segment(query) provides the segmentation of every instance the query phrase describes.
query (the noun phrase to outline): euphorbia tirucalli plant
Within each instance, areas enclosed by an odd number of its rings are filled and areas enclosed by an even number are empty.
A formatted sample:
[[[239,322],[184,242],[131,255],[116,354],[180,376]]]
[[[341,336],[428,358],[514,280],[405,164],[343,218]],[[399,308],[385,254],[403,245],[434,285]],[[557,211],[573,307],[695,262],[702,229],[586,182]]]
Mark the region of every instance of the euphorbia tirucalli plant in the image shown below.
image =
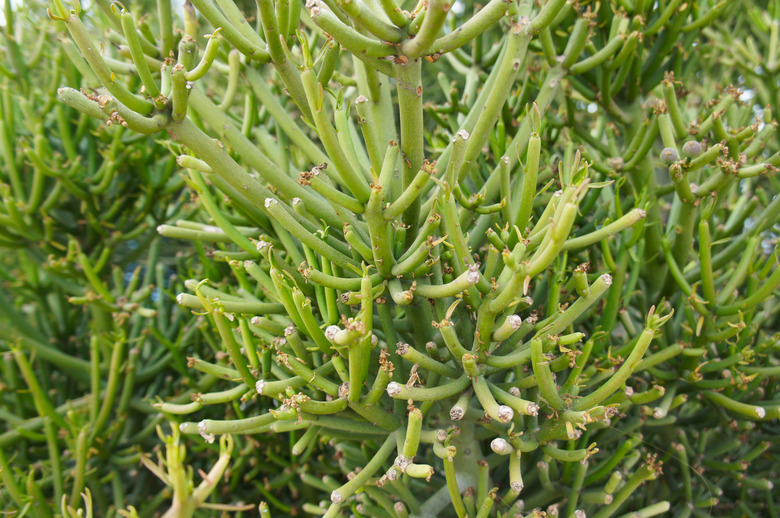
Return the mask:
[[[694,59],[687,47],[700,46],[699,31],[728,11],[726,3],[515,1],[492,0],[482,7],[470,3],[314,0],[301,2],[261,0],[246,13],[230,0],[193,0],[185,6],[181,32],[166,0],[158,2],[157,33],[133,14],[133,5],[99,3],[115,47],[108,59],[83,23],[80,8],[55,0],[49,15],[64,23],[97,81],[58,91],[63,102],[98,119],[167,139],[202,212],[159,228],[162,236],[213,244],[212,260],[227,262],[232,279],[191,280],[177,302],[209,318],[221,338],[213,358],[190,358],[190,369],[224,380],[224,390],[194,395],[193,402],[156,404],[186,434],[204,437],[278,434],[290,438],[289,460],[272,456],[286,470],[256,494],[261,513],[375,516],[612,516],[625,510],[649,517],[672,509],[680,516],[698,515],[718,504],[729,513],[749,489],[760,497],[740,504],[753,514],[771,508],[771,465],[737,474],[767,449],[780,409],[776,388],[777,302],[772,300],[780,281],[772,233],[780,208],[774,171],[780,161],[770,109],[742,104],[742,92],[717,81],[718,57]],[[757,72],[746,86],[766,104],[776,106],[777,10],[763,14],[751,5],[748,13],[772,28],[768,37],[742,45],[753,57],[766,50],[767,77]],[[172,510],[189,517],[205,502],[176,489]],[[153,470],[168,484],[181,487],[183,467],[179,464]],[[748,432],[727,450],[716,447],[718,434]],[[226,407],[223,420],[197,417],[212,404]],[[223,445],[220,467],[232,451]]]

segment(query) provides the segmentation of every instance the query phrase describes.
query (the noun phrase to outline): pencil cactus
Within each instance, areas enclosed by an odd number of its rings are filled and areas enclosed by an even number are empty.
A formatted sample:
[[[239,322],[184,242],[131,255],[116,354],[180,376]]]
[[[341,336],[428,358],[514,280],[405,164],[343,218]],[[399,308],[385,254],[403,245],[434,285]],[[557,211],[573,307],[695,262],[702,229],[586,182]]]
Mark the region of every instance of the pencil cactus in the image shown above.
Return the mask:
[[[217,339],[186,361],[208,383],[188,401],[159,400],[154,407],[178,426],[169,442],[168,471],[145,462],[181,496],[169,510],[188,517],[197,511],[178,453],[178,432],[211,442],[224,435],[218,466],[244,502],[265,500],[260,515],[389,516],[612,516],[623,510],[650,517],[674,509],[677,517],[706,512],[775,513],[772,497],[780,400],[777,388],[778,263],[775,232],[780,210],[775,171],[780,163],[776,133],[779,6],[763,11],[754,3],[528,0],[471,3],[338,0],[260,0],[250,10],[229,0],[189,0],[178,23],[167,0],[159,1],[156,33],[133,4],[98,2],[92,8],[112,46],[99,46],[80,6],[54,0],[49,11],[81,51],[80,82],[58,89],[62,103],[102,122],[166,140],[193,198],[191,210],[157,227],[167,240],[188,241],[202,260],[176,300],[183,309],[206,317]],[[734,15],[745,39],[733,36],[718,19]],[[233,438],[244,460],[225,468]],[[275,435],[289,438],[289,448],[266,442]],[[189,347],[180,342],[174,360]]]

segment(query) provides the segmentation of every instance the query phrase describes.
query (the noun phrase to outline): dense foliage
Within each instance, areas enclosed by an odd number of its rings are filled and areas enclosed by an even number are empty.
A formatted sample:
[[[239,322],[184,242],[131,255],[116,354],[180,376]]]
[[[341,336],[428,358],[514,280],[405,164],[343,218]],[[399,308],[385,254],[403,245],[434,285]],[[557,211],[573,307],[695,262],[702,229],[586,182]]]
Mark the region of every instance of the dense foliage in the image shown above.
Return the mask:
[[[780,109],[780,2],[492,0],[486,3],[394,0],[214,1],[107,3],[29,2],[17,10],[6,0],[0,66],[0,277],[0,421],[0,506],[18,516],[257,516],[553,516],[777,516],[780,320],[777,232],[779,219],[777,114]]]

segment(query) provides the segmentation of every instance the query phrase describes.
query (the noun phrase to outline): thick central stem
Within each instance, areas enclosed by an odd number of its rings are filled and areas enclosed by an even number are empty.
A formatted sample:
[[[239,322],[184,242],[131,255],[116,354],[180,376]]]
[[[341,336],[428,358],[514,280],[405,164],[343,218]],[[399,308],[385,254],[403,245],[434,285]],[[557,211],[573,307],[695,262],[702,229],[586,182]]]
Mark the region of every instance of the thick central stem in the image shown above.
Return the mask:
[[[402,185],[405,190],[412,182],[418,171],[422,168],[424,157],[424,129],[422,91],[421,72],[422,59],[417,59],[396,66],[396,79],[400,117],[402,161]],[[418,197],[406,210],[401,218],[405,225],[416,225],[419,217],[420,209],[420,202]],[[415,232],[408,232],[406,245],[409,245],[415,236]]]
[[[475,434],[475,422],[467,417],[458,423],[460,434],[450,442],[456,447],[457,453],[453,459],[457,476],[458,491],[462,493],[469,487],[476,489],[478,484],[477,475],[479,469],[477,462],[482,456],[481,448]],[[419,513],[411,516],[411,518],[418,518],[443,515],[443,511],[452,503],[450,496],[445,485],[422,504]]]

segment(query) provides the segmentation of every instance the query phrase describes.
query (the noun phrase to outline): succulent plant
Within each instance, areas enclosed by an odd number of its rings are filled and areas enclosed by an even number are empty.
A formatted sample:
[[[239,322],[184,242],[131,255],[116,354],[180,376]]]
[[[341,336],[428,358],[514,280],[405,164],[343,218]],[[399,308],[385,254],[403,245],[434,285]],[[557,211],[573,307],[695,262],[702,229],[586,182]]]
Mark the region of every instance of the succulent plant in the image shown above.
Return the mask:
[[[780,283],[775,233],[780,212],[776,169],[780,163],[776,133],[779,5],[762,10],[759,2],[572,1],[402,2],[395,0],[258,0],[254,7],[227,0],[190,0],[178,18],[167,0],[159,0],[154,23],[133,6],[99,1],[87,12],[54,0],[49,16],[69,32],[68,55],[81,74],[57,92],[63,104],[120,131],[154,136],[169,148],[192,200],[173,210],[161,203],[158,233],[198,258],[177,263],[180,314],[159,313],[145,326],[171,354],[161,365],[188,379],[146,391],[160,415],[146,420],[148,432],[165,417],[174,426],[158,463],[143,462],[168,487],[151,503],[122,501],[102,507],[131,516],[153,513],[172,494],[168,517],[259,507],[260,515],[449,516],[654,516],[673,510],[676,516],[776,514],[772,490],[777,468],[778,287]],[[197,489],[185,463],[182,435],[191,436],[197,464],[212,470]],[[110,288],[93,278],[87,258],[81,264],[98,300],[84,300],[92,309],[114,298]],[[185,331],[164,333],[173,319],[197,318]],[[93,386],[100,386],[99,360],[93,363]],[[115,380],[124,355],[108,366]],[[733,15],[743,40],[726,27]],[[102,27],[109,45],[95,43]],[[124,141],[121,151],[145,150]],[[91,485],[93,501],[103,490]]]

